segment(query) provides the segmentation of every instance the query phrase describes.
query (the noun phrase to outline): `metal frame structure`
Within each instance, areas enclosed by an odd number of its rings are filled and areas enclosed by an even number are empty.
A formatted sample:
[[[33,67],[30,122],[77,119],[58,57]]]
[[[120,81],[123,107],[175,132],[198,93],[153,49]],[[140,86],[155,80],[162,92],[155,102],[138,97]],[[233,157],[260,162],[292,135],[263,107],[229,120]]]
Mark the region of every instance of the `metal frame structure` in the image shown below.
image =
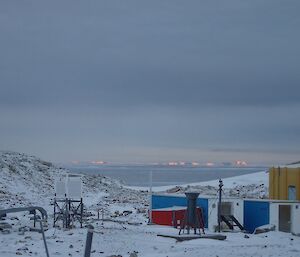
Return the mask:
[[[183,219],[181,220],[179,234],[180,235],[182,231],[184,233],[185,229],[187,230],[187,234],[190,234],[190,230],[192,229],[194,230],[194,234],[197,234],[197,228],[201,236],[201,229],[203,234],[205,234],[204,227],[204,221],[202,212],[201,208],[197,208],[197,203],[196,203],[199,193],[196,193],[192,192],[190,193],[185,193],[187,200],[187,208],[184,215]]]
[[[62,220],[64,229],[65,228],[71,228],[74,223],[74,222],[79,221],[80,225],[81,229],[82,228],[83,220],[83,199],[78,200],[72,199],[66,197],[63,199],[56,198],[56,194],[55,196],[54,201],[54,218],[53,227],[55,227],[58,221]]]
[[[81,175],[75,174],[68,174],[63,176],[63,177],[56,181],[55,188],[55,195],[53,203],[54,215],[54,219],[53,226],[55,227],[58,221],[61,220],[64,228],[71,228],[77,220],[80,224],[81,229],[82,228],[83,220],[83,209],[84,207],[82,195],[82,184]]]
[[[183,219],[181,220],[179,232],[179,236],[182,232],[184,235],[185,229],[187,232],[187,234],[190,234],[190,230],[194,229],[194,234],[197,234],[197,229],[199,233],[200,236],[202,230],[202,234],[205,234],[204,227],[204,223],[203,216],[201,208],[196,208],[196,212],[195,210],[193,221],[190,221],[190,214],[188,208],[185,212]]]

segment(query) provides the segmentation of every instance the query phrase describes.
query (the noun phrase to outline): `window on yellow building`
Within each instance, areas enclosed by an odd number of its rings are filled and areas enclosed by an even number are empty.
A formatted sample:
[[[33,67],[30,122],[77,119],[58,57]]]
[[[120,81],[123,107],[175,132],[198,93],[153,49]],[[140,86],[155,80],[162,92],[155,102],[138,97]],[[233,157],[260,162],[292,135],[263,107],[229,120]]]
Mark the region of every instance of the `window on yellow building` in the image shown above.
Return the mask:
[[[296,200],[296,187],[294,186],[289,186],[288,189],[288,200]]]

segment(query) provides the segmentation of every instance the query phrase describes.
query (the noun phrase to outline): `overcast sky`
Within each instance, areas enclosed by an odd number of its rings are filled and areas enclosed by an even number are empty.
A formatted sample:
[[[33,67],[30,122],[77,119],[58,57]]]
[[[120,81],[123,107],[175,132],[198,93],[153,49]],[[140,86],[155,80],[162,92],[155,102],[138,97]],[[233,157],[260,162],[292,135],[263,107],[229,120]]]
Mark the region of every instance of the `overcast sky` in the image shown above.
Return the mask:
[[[150,162],[176,160],[214,161],[218,162],[245,159],[252,163],[277,164],[300,160],[300,0],[289,0],[191,1],[172,0],[130,1],[83,1],[0,0],[0,149],[19,151],[37,155],[46,159],[59,162],[75,160],[93,160],[97,159],[115,162]]]

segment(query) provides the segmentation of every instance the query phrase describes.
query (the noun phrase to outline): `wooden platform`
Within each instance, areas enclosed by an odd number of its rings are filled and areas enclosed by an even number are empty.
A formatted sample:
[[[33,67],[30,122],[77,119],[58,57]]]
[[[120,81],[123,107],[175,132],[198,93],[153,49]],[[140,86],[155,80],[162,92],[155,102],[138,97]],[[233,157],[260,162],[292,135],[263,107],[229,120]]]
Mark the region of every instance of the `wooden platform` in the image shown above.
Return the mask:
[[[199,235],[189,234],[177,235],[163,234],[159,234],[156,236],[171,238],[176,239],[176,240],[181,242],[182,241],[192,240],[197,239],[208,239],[221,240],[225,240],[226,238],[226,236],[225,235],[217,234],[205,234]]]

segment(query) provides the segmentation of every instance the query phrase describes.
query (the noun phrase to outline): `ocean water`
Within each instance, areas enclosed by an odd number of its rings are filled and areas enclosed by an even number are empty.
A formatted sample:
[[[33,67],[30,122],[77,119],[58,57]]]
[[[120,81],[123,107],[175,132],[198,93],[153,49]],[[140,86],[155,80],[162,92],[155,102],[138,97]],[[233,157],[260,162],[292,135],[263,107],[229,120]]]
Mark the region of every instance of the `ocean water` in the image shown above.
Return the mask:
[[[222,178],[224,178],[253,173],[265,170],[267,169],[263,167],[248,168],[242,168],[224,167],[220,168],[214,167],[209,168],[197,167],[177,167],[155,166],[116,166],[118,165],[110,166],[105,165],[98,167],[68,167],[68,169],[75,173],[90,174],[99,174],[116,179],[129,186],[137,186],[146,187],[150,185],[150,171],[152,171],[152,185],[157,186],[176,185],[206,181]]]

